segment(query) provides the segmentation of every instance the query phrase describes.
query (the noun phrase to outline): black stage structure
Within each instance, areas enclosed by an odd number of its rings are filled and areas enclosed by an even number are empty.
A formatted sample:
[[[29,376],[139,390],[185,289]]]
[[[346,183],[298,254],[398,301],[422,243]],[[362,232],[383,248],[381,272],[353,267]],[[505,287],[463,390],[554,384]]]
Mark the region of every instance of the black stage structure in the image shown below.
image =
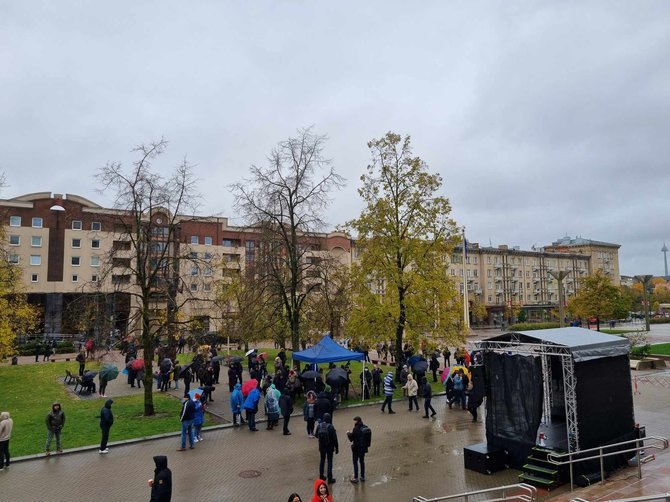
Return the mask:
[[[523,465],[533,447],[542,446],[555,451],[574,452],[636,438],[629,359],[629,343],[627,339],[581,328],[570,327],[542,330],[511,332],[478,342],[475,347],[482,355],[486,401],[486,434],[488,447],[507,450],[509,466],[519,468]]]

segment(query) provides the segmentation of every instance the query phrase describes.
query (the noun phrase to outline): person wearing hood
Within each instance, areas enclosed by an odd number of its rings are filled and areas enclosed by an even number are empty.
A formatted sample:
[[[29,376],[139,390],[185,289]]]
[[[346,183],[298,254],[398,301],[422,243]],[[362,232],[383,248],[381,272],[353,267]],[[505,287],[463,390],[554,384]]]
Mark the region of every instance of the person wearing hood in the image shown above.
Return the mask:
[[[282,393],[279,399],[279,405],[283,419],[283,435],[292,435],[288,428],[289,421],[294,410],[293,404],[293,400],[288,392],[284,391],[286,392]]]
[[[424,399],[424,413],[423,418],[429,418],[428,410],[432,411],[431,412],[430,417],[435,416],[436,412],[433,408],[431,404],[432,396],[432,389],[425,376],[421,378],[421,392]]]
[[[54,436],[56,439],[56,448],[58,453],[62,453],[61,438],[61,432],[65,424],[65,415],[61,408],[60,402],[53,403],[51,411],[47,415],[45,420],[47,428],[47,439],[45,447],[45,452],[48,456],[50,453],[50,447]]]
[[[233,418],[233,425],[238,427],[238,416],[241,424],[246,423],[242,417],[242,407],[244,400],[241,390],[241,384],[236,383],[232,392],[230,400],[231,410]]]
[[[2,412],[0,415],[0,472],[6,467],[8,468],[10,464],[9,444],[13,427],[13,421],[10,417],[10,412]]]
[[[385,399],[382,406],[381,411],[384,412],[387,405],[388,406],[389,414],[393,414],[395,413],[392,409],[393,392],[396,387],[392,371],[389,371],[384,379],[383,384]]]
[[[274,389],[270,387],[267,391],[265,398],[265,408],[267,419],[267,430],[272,430],[277,423],[278,425],[279,416],[280,412],[278,399]]]
[[[331,414],[325,413],[322,421],[317,428],[317,434],[320,457],[319,471],[321,480],[328,480],[328,483],[333,483],[336,481],[333,475],[332,467],[333,461],[333,453],[339,454],[339,445],[336,430],[332,424]],[[327,479],[324,475],[324,465],[327,459]]]
[[[417,396],[418,392],[418,384],[411,374],[407,374],[407,383],[403,387],[407,392],[409,404],[409,411],[413,411],[413,403],[416,407],[417,412],[419,408]]]
[[[325,481],[321,479],[317,479],[314,484],[314,492],[311,502],[332,502],[333,499],[331,494],[330,494],[328,486]]]
[[[249,430],[255,432],[257,431],[255,417],[258,410],[258,404],[260,400],[261,394],[259,389],[256,387],[250,391],[243,404],[243,408],[246,413],[246,417],[248,424]]]
[[[325,392],[320,392],[317,397],[316,401],[314,405],[314,414],[316,422],[320,422],[325,414],[332,414],[332,406],[330,400]]]
[[[101,441],[99,452],[101,454],[106,454],[110,451],[107,449],[107,445],[109,437],[109,433],[112,425],[113,425],[114,419],[111,408],[113,401],[114,400],[108,399],[101,410],[100,415],[100,427],[102,432]]]
[[[168,461],[166,456],[154,456],[153,458],[155,465],[154,478],[149,480],[148,483],[151,488],[151,495],[150,502],[170,502],[172,493],[172,475],[171,470],[167,467]]]

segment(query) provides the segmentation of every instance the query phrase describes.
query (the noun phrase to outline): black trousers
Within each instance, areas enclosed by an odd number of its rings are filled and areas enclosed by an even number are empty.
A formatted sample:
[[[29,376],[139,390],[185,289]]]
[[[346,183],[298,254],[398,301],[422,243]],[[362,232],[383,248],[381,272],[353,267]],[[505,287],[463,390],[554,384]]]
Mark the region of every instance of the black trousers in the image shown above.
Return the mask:
[[[109,437],[110,427],[105,427],[101,426],[102,435],[101,439],[100,450],[105,450],[107,447],[107,445]]]
[[[391,395],[386,395],[381,410],[384,411],[385,407],[388,405],[389,412],[393,411],[392,408],[392,402],[393,396]]]
[[[289,432],[288,425],[291,417],[289,416],[291,415],[287,415],[283,417],[284,421],[283,422],[283,431],[284,433],[288,433]]]
[[[418,400],[417,396],[409,396],[409,410],[411,411],[413,408],[413,402],[416,407],[417,412],[419,409]]]
[[[380,383],[373,382],[373,393],[375,396],[379,396],[380,394]]]
[[[364,458],[365,454],[364,452],[360,452],[356,450],[352,450],[352,454],[354,474],[354,478],[359,479],[359,463],[360,465],[360,478],[365,480],[365,463]]]
[[[436,413],[431,404],[431,398],[428,398],[424,399],[424,407],[425,413],[424,417],[429,415],[428,410],[431,410],[431,415],[435,415]]]
[[[83,376],[84,375],[85,367],[85,363],[80,363],[79,366],[79,376]]]
[[[10,464],[9,443],[9,439],[5,441],[0,441],[0,468],[4,466],[9,466]]]

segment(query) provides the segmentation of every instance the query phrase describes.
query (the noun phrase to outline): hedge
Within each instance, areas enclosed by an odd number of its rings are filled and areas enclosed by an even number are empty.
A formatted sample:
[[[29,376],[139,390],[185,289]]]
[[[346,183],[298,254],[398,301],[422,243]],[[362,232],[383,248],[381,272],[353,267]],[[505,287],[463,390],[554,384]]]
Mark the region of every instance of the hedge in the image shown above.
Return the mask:
[[[513,324],[507,327],[504,331],[520,331],[539,330],[544,329],[559,328],[560,324],[556,322],[545,322],[543,323],[519,323]]]

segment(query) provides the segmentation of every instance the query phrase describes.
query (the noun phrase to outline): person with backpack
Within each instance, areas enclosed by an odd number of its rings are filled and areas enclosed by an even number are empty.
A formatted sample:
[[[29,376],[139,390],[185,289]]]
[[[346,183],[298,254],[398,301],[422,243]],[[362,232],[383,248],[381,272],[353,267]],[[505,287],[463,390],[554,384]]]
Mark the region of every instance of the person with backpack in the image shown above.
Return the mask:
[[[350,480],[351,483],[365,482],[365,463],[364,458],[371,444],[371,430],[362,421],[361,417],[357,416],[354,419],[354,426],[352,431],[347,431],[347,437],[351,443],[353,464],[354,468],[354,476]],[[359,463],[360,465],[360,478],[359,475]]]
[[[339,446],[336,431],[332,423],[331,415],[327,413],[323,415],[323,420],[318,424],[317,431],[318,444],[320,455],[320,460],[319,471],[321,480],[327,480],[329,484],[335,483],[332,467],[333,463],[333,453],[339,454]],[[324,465],[327,459],[327,479],[324,475]]]
[[[384,379],[383,384],[385,399],[382,406],[381,411],[384,412],[387,405],[388,406],[389,414],[396,414],[392,409],[393,392],[396,387],[392,371],[389,371]]]

